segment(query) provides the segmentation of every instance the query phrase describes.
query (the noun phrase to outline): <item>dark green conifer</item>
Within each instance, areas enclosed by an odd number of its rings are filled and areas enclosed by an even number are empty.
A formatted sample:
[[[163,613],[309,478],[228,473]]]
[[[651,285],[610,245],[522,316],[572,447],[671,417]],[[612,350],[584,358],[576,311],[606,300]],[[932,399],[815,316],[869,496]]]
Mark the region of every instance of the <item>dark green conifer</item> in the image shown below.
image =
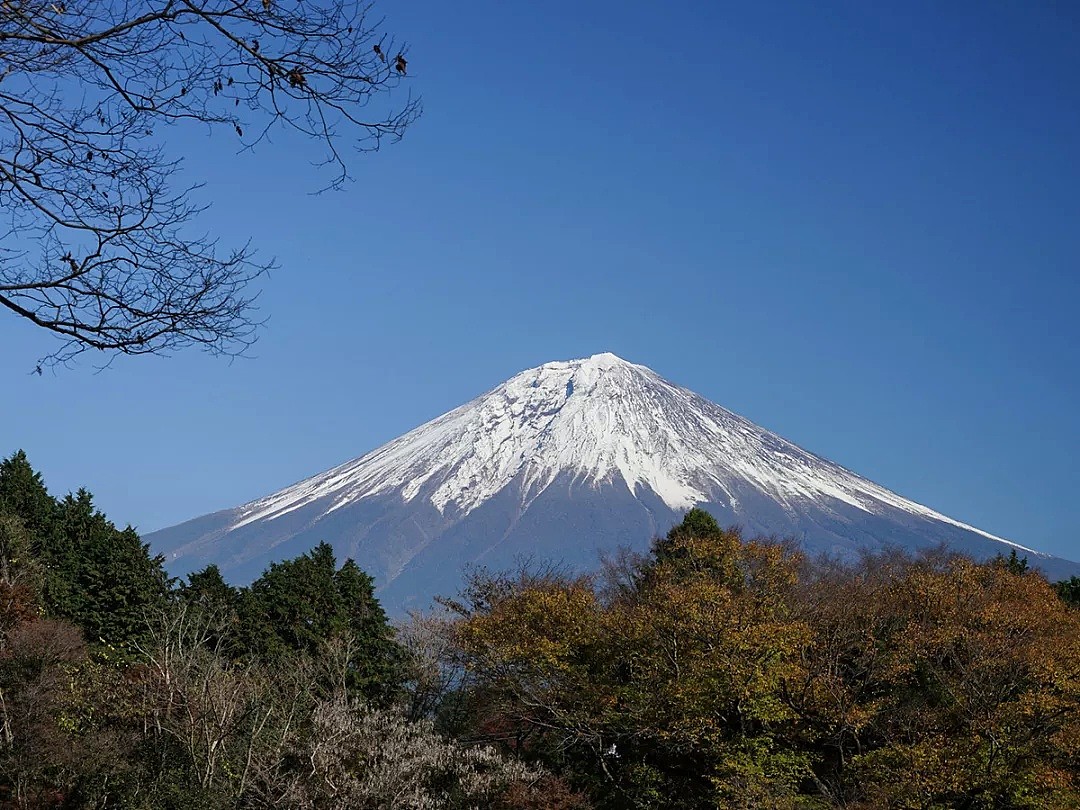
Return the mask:
[[[665,537],[657,539],[654,544],[653,553],[656,562],[667,560],[675,553],[680,541],[691,538],[704,539],[718,538],[723,535],[723,530],[712,515],[703,509],[694,507],[685,514],[682,521],[671,528]]]
[[[59,561],[69,584],[66,603],[51,605],[51,611],[58,617],[68,619],[81,627],[91,643],[103,643],[129,649],[145,636],[148,618],[164,607],[168,591],[168,579],[163,568],[163,557],[151,556],[148,545],[143,543],[135,530],[130,527],[120,530],[94,507],[91,493],[81,488],[76,494],[66,496],[60,504],[60,533],[70,556]]]
[[[33,470],[23,450],[0,462],[0,512],[18,519],[29,537],[29,546],[40,568],[40,602],[47,616],[68,620],[80,628],[90,643],[103,643],[127,650],[145,636],[148,614],[163,607],[169,588],[161,556],[154,557],[132,527],[120,530],[94,507],[91,494],[83,488],[59,502],[48,493],[41,475]]]
[[[243,593],[240,605],[241,645],[261,660],[269,662],[282,661],[294,653],[319,655],[328,640],[348,637],[352,645],[347,663],[346,685],[355,692],[375,701],[383,699],[400,683],[401,653],[385,614],[374,595],[371,578],[350,559],[338,571],[332,546],[322,542],[311,551],[291,560],[275,563]]]
[[[1027,557],[1019,557],[1015,549],[1012,549],[1008,557],[1006,557],[999,552],[994,559],[994,563],[1002,566],[1011,573],[1021,576],[1029,571],[1029,565]]]
[[[1071,606],[1080,608],[1080,577],[1074,576],[1067,580],[1057,582],[1054,586],[1055,590],[1061,599]]]

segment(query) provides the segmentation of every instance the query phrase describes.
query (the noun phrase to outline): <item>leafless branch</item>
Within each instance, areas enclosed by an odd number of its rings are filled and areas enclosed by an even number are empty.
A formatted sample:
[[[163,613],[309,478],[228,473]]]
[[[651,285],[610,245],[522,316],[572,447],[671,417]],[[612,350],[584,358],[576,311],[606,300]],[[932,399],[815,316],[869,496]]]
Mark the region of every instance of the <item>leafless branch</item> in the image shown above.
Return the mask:
[[[348,177],[344,138],[354,150],[370,151],[399,138],[422,111],[411,94],[391,105],[388,96],[405,78],[407,49],[382,32],[369,4],[352,0],[0,0],[0,199],[5,217],[0,222],[0,306],[61,337],[60,347],[43,362],[67,362],[88,349],[117,354],[165,353],[194,345],[216,354],[239,355],[253,342],[259,324],[249,284],[272,268],[272,262],[258,260],[250,244],[227,250],[195,227],[203,208],[193,202],[193,187],[177,185],[178,160],[167,153],[162,131],[168,125],[197,121],[254,147],[275,128],[292,129],[311,139],[323,151],[316,163],[332,168],[330,187],[339,187]]]

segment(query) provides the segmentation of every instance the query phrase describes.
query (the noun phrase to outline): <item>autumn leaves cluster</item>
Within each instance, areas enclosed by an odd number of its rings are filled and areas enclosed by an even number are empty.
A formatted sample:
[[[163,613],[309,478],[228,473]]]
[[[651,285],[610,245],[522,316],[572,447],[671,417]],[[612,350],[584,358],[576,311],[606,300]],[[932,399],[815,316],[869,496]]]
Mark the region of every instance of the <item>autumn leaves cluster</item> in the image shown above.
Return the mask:
[[[462,599],[449,603],[457,618],[449,626],[462,683],[457,697],[458,733],[497,741],[563,772],[601,807],[768,808],[1065,808],[1080,806],[1080,617],[1043,578],[1014,557],[981,564],[940,551],[916,557],[886,553],[847,566],[809,560],[783,544],[744,541],[736,531],[721,530],[705,512],[695,510],[645,557],[622,556],[597,577],[570,577],[551,572],[476,577]]]

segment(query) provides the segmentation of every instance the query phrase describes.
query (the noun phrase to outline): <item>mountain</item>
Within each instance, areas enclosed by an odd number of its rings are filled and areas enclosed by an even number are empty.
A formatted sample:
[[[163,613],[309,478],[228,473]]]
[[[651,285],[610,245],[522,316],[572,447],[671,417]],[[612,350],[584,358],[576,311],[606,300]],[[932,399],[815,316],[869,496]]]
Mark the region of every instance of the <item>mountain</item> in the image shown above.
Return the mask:
[[[741,524],[747,533],[797,538],[808,552],[844,555],[891,546],[915,549],[942,544],[982,559],[1015,549],[1054,579],[1080,573],[1080,565],[1035,552],[919,505],[803,449],[641,366],[606,353],[579,360],[551,363],[522,372],[487,393],[354,460],[245,505],[211,514],[148,535],[153,549],[166,555],[170,570],[181,575],[213,562],[234,582],[250,581],[272,561],[298,555],[324,539],[374,575],[384,604],[394,613],[409,605],[426,605],[433,595],[455,593],[464,565],[508,568],[521,558],[560,560],[575,568],[594,568],[600,553],[624,544],[641,550],[695,504],[709,510],[724,525]]]

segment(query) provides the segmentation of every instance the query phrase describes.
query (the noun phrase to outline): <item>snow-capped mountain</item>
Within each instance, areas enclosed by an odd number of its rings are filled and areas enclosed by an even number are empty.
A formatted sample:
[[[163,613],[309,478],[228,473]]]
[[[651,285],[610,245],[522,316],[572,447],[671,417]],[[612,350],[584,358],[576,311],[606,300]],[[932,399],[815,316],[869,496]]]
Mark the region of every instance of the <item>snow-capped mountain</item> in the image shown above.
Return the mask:
[[[595,566],[599,553],[623,544],[642,549],[695,504],[710,510],[723,525],[740,523],[748,533],[798,538],[808,551],[844,554],[891,545],[915,548],[943,543],[982,559],[1015,548],[1054,578],[1080,573],[1080,565],[1043,555],[928,509],[811,453],[643,367],[606,353],[579,360],[549,363],[521,373],[478,398],[427,423],[365,455],[251,503],[209,515],[148,535],[153,548],[165,554],[171,571],[184,574],[213,562],[233,581],[249,581],[274,560],[295,556],[323,540],[332,543],[340,558],[351,557],[375,576],[383,600],[392,611],[456,590],[463,566],[509,567],[522,557],[559,561],[578,569]]]

